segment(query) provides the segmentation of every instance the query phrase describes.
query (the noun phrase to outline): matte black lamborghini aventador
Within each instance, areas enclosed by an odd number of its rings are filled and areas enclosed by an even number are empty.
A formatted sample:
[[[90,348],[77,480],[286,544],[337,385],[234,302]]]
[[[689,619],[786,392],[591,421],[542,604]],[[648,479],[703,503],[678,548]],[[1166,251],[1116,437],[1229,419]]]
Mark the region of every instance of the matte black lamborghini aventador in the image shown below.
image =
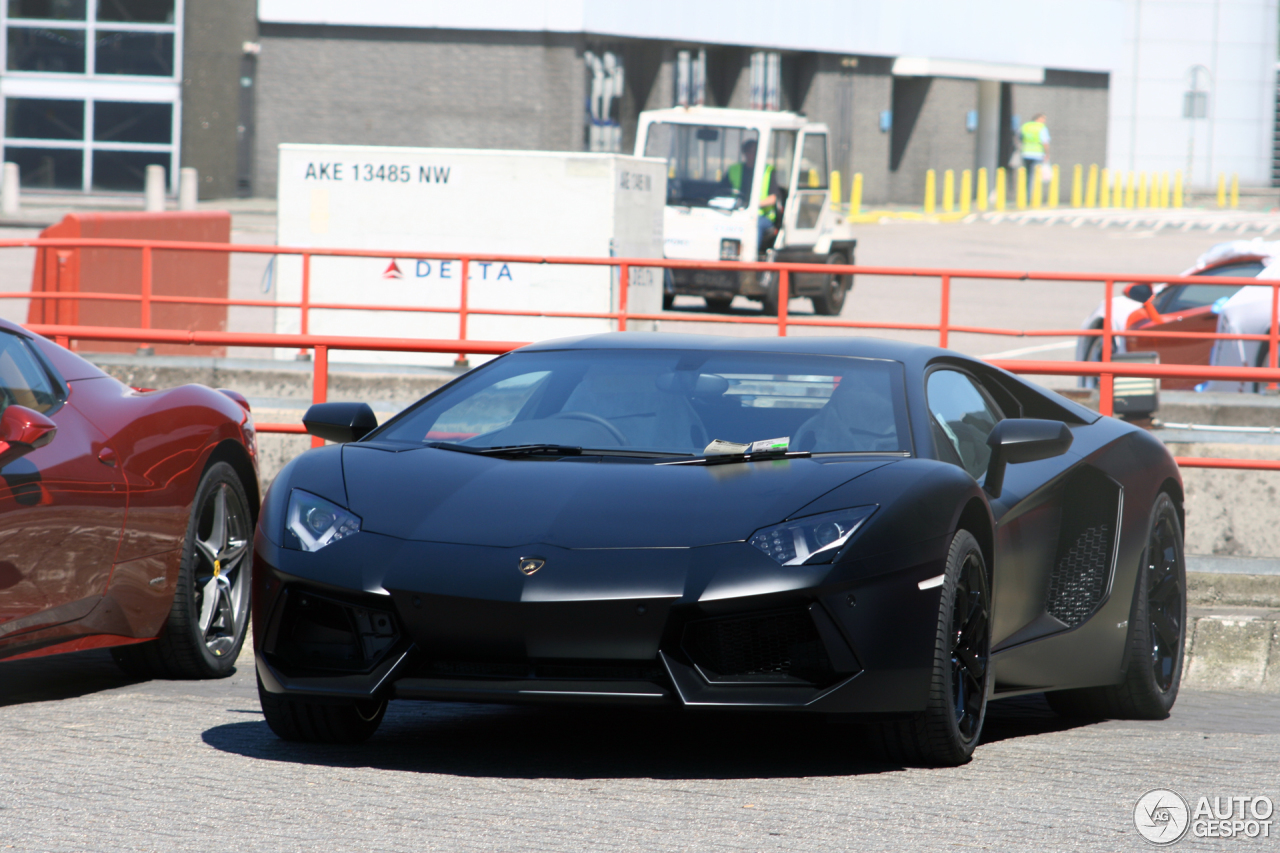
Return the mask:
[[[322,403],[305,416],[309,432],[340,443],[304,453],[281,472],[264,501],[255,541],[253,623],[262,708],[272,729],[287,740],[357,741],[374,733],[390,699],[752,707],[846,715],[865,724],[873,748],[898,761],[944,764],[964,763],[978,742],[988,699],[1043,691],[1060,712],[1095,716],[1163,718],[1175,700],[1181,672],[1185,612],[1181,475],[1162,444],[1139,428],[1100,415],[992,366],[947,350],[862,338],[742,339],[629,333],[547,342],[512,352],[458,378],[378,427],[366,404]]]

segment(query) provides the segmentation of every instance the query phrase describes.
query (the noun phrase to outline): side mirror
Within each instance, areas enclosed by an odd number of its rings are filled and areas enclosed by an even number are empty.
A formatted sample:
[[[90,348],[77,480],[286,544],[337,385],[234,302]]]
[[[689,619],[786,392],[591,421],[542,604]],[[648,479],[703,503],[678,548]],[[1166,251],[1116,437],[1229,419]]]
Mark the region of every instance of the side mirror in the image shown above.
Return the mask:
[[[0,416],[0,467],[12,461],[50,443],[56,435],[57,427],[55,423],[45,416],[28,408],[18,405],[9,405]]]
[[[377,419],[367,403],[334,402],[314,404],[308,409],[303,418],[303,423],[308,433],[326,440],[341,443],[356,441],[362,438],[378,426]]]
[[[991,455],[983,489],[994,498],[1001,495],[1006,465],[1042,460],[1058,456],[1066,452],[1072,444],[1073,436],[1066,424],[1059,421],[1036,419],[1007,419],[999,422],[988,436],[987,443],[991,450]]]
[[[1124,289],[1124,295],[1130,299],[1142,303],[1144,303],[1151,299],[1153,292],[1151,284],[1133,284]]]

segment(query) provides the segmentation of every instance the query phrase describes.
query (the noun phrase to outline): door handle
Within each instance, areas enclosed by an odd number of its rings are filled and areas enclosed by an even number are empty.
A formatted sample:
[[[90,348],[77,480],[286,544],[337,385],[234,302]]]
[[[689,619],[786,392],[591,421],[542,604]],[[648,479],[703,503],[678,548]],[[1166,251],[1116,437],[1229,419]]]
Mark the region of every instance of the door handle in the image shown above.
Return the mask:
[[[102,447],[97,454],[98,461],[110,467],[116,467],[118,463],[118,457],[114,450],[109,447]]]

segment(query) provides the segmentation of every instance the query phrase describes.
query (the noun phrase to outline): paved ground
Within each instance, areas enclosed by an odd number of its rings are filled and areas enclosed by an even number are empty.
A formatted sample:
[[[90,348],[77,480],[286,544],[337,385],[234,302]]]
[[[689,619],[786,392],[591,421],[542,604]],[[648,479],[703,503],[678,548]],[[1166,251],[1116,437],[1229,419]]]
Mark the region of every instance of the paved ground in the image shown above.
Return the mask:
[[[1280,753],[1280,695],[1187,692],[1168,721],[1074,726],[1052,715],[1039,697],[994,705],[985,742],[970,766],[947,770],[916,770],[869,763],[842,727],[759,716],[667,715],[399,703],[377,735],[362,747],[314,747],[277,741],[259,716],[251,667],[243,664],[233,678],[215,683],[127,682],[102,651],[46,660],[0,664],[0,849],[22,851],[585,850],[1146,850],[1131,821],[1135,801],[1153,787],[1170,787],[1194,803],[1199,796],[1280,796],[1275,756]],[[1275,850],[1280,840],[1186,840],[1182,849]]]

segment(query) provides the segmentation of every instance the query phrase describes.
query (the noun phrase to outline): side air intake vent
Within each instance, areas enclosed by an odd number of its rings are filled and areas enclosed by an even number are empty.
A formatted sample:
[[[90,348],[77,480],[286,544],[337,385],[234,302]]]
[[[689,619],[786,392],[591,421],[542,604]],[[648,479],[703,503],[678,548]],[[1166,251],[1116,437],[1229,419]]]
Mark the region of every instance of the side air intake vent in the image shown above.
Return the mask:
[[[1062,521],[1056,559],[1048,590],[1046,612],[1071,627],[1084,623],[1102,602],[1110,585],[1121,491],[1119,486],[1095,468],[1085,467],[1073,476],[1064,488]]]

